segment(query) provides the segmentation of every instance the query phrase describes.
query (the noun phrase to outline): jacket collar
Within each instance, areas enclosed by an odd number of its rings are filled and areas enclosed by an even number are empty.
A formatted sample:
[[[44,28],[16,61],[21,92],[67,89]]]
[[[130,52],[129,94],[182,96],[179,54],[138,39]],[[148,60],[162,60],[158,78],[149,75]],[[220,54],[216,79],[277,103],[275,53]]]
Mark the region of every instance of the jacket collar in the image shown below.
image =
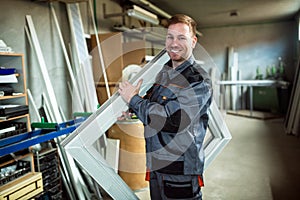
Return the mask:
[[[180,72],[182,71],[191,65],[195,62],[195,59],[193,55],[191,55],[189,59],[186,60],[180,65],[176,68],[175,69],[175,70]],[[172,68],[172,61],[170,60],[164,65],[166,65],[171,68]]]
[[[195,59],[193,55],[191,56],[190,57],[190,58],[185,61],[174,70],[172,67],[172,61],[170,60],[164,65],[163,70],[163,71],[167,72],[170,78],[174,76],[174,74],[175,70],[177,73],[175,73],[176,74],[180,73],[186,69],[187,68],[191,66],[195,61]]]

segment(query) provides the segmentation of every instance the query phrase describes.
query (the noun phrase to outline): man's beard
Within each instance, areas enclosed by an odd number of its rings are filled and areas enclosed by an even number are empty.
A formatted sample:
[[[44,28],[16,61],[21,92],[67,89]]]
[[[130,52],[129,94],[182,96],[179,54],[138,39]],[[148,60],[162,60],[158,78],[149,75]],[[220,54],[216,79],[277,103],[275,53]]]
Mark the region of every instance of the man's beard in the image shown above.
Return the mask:
[[[172,61],[181,62],[185,60],[185,58],[181,55],[170,50],[168,50],[168,54]]]

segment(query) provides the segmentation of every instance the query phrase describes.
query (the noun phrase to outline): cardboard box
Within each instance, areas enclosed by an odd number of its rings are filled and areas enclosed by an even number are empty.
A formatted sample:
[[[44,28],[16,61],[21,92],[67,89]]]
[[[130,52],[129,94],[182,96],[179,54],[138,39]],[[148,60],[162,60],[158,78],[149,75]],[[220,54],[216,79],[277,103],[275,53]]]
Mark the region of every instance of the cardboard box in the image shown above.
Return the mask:
[[[98,36],[101,48],[102,54],[101,54],[103,59],[106,70],[106,75],[109,83],[110,82],[117,82],[121,79],[122,75],[123,63],[122,38],[122,33],[107,33],[105,34],[99,34]],[[99,54],[99,49],[97,46],[96,35],[92,35],[91,38],[91,47],[92,49],[90,53],[92,56],[92,61],[94,77],[94,81],[97,82],[104,82],[104,77],[101,65],[101,62]]]
[[[137,41],[133,42],[123,43],[123,58],[124,68],[129,65],[131,64],[135,64],[140,65],[144,62],[146,54],[146,48],[145,41]]]
[[[104,82],[99,82],[98,84],[97,82],[96,88],[98,100],[101,106],[108,98],[108,97],[105,84]],[[117,84],[119,83],[115,82],[113,83],[109,83],[109,88],[111,96],[113,94],[117,91]]]

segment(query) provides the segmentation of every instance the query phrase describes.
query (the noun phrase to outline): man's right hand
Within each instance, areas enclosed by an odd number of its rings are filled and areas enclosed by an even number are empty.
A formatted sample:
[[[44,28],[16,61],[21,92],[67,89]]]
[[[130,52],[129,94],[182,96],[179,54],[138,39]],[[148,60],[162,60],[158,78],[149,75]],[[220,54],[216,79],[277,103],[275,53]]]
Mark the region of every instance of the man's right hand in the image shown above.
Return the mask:
[[[118,91],[119,93],[126,102],[129,103],[131,99],[134,95],[139,94],[139,91],[143,81],[142,79],[140,80],[139,81],[136,86],[133,85],[127,81],[123,82],[119,84],[119,88]]]

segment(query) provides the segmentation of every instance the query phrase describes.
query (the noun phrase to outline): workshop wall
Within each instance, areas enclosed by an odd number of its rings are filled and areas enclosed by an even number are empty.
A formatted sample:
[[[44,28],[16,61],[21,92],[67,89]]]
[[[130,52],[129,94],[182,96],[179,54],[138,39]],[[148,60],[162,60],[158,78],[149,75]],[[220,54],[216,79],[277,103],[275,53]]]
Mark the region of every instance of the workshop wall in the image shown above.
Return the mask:
[[[53,86],[58,104],[62,109],[65,115],[68,116],[70,97],[67,86],[68,76],[63,55],[58,36],[48,3],[23,0],[1,0],[0,24],[1,24],[0,38],[17,53],[24,53],[25,65],[27,73],[27,85],[33,95],[37,108],[40,108],[43,104],[41,95],[44,93],[46,94],[44,82],[35,51],[31,45],[25,31],[26,20],[25,16],[29,14],[32,18],[45,62],[48,69],[49,76]],[[62,3],[55,3],[54,5],[59,22],[63,28],[62,31],[63,36],[66,41],[66,45],[70,41],[67,16]],[[37,116],[31,112],[31,121],[38,121]]]
[[[1,0],[0,25],[1,23],[0,38],[16,52],[25,54],[25,62],[27,73],[27,84],[33,95],[38,108],[42,105],[42,101],[41,94],[46,91],[35,53],[29,42],[24,29],[26,21],[24,15],[31,15],[36,30],[48,71],[56,96],[59,105],[62,109],[64,114],[67,118],[71,118],[71,98],[68,86],[69,76],[58,36],[48,3],[43,1],[17,0]],[[200,43],[212,58],[221,73],[227,72],[227,61],[228,47],[232,46],[239,55],[239,69],[241,70],[243,79],[253,79],[256,74],[256,68],[259,66],[264,74],[267,65],[278,64],[278,57],[281,57],[285,64],[286,75],[288,80],[293,81],[297,59],[297,37],[296,22],[292,21],[286,21],[284,22],[246,25],[208,28],[201,29],[203,36],[198,39]],[[115,25],[119,25],[125,22],[127,27],[140,27],[139,23],[133,19],[118,17],[108,18],[104,18],[103,7],[105,3],[107,13],[122,13],[122,8],[115,1],[107,0],[95,1],[97,26],[99,33],[105,33],[115,31],[112,27]],[[65,4],[55,1],[53,2],[67,49],[71,40],[67,13]],[[84,28],[88,34],[94,34],[93,26],[90,19],[89,9],[85,3],[80,3]],[[149,44],[145,46],[160,49],[163,45]],[[147,55],[158,53],[149,49]],[[31,114],[32,121],[38,120]]]
[[[238,53],[238,66],[241,71],[241,76],[243,80],[254,79],[256,75],[256,70],[258,66],[265,77],[266,67],[275,64],[277,68],[279,62],[278,59],[280,56],[285,64],[286,75],[288,81],[293,81],[297,60],[297,26],[296,21],[285,21],[285,22],[253,24],[249,25],[230,26],[201,29],[203,36],[199,38],[200,44],[204,46],[215,62],[221,72],[227,72],[228,52],[228,47],[233,47],[234,51]]]
[[[16,0],[1,0],[0,25],[1,25],[0,34],[0,39],[2,40],[17,53],[25,53],[25,66],[27,73],[27,85],[31,92],[35,101],[37,108],[40,108],[43,104],[42,93],[46,94],[44,82],[37,58],[33,46],[32,48],[25,31],[26,20],[25,15],[31,15],[32,19],[40,45],[45,62],[48,69],[49,76],[52,83],[58,104],[66,118],[69,119],[72,117],[72,109],[71,96],[68,87],[68,82],[70,82],[69,73],[67,69],[63,52],[49,5],[49,3],[44,1]],[[69,46],[71,38],[67,13],[65,3],[57,2],[53,2],[53,3],[60,26],[64,41],[68,51],[70,51]],[[80,3],[82,14],[82,18],[85,28],[87,34],[93,34],[93,29],[91,21],[89,21],[90,17],[89,10],[85,3]],[[121,19],[112,19],[104,20],[100,16],[99,27],[100,32],[107,32],[111,31],[111,24],[112,24]],[[121,9],[119,5],[109,0],[102,0],[108,5],[108,12],[121,12]],[[31,116],[31,121],[38,121],[38,119],[32,111]]]

